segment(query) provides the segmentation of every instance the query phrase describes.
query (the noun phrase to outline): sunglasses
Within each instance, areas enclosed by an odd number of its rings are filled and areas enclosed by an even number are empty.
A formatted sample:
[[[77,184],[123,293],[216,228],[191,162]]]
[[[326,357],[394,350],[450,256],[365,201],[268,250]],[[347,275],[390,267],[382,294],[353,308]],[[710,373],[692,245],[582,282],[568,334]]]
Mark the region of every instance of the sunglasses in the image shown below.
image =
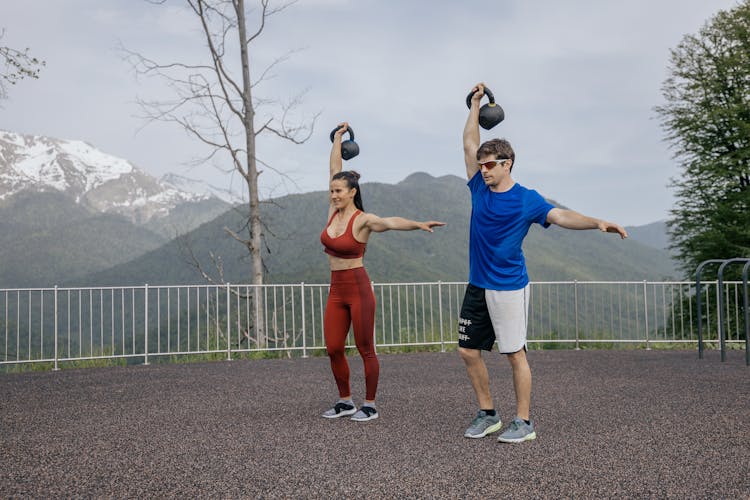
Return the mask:
[[[510,159],[506,158],[504,159],[494,160],[481,163],[479,163],[480,168],[484,167],[490,170],[499,165],[505,163],[505,162]]]

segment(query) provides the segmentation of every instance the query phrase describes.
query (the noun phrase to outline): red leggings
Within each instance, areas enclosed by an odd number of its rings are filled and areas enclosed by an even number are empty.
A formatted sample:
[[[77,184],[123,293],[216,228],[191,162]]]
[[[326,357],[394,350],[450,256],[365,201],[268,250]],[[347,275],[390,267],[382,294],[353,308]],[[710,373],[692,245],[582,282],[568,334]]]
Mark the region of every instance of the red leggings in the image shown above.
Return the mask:
[[[374,333],[375,299],[369,278],[364,267],[332,272],[330,290],[326,306],[324,321],[324,333],[327,352],[330,359],[331,367],[338,389],[340,397],[347,397],[351,395],[349,380],[350,372],[345,353],[345,343],[351,324],[353,328],[355,344],[363,360],[366,390],[365,399],[371,401],[375,399],[379,375],[379,363],[375,352]]]

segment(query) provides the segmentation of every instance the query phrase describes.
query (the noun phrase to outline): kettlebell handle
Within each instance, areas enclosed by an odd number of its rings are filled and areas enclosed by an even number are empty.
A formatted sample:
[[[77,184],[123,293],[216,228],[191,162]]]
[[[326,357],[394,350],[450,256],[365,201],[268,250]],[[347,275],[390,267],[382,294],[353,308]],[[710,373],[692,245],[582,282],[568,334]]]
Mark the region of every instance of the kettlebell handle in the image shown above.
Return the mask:
[[[489,99],[490,105],[493,106],[495,105],[495,100],[494,96],[492,92],[489,88],[485,87],[484,88],[484,93]],[[471,101],[473,96],[476,92],[477,91],[473,91],[468,94],[468,95],[466,99],[466,103],[468,108],[471,108]]]
[[[353,129],[349,126],[347,126],[347,130],[343,133],[349,133],[350,139],[348,140],[354,141],[354,134]],[[336,127],[331,131],[330,136],[330,141],[334,143],[335,134],[337,130],[341,127]]]

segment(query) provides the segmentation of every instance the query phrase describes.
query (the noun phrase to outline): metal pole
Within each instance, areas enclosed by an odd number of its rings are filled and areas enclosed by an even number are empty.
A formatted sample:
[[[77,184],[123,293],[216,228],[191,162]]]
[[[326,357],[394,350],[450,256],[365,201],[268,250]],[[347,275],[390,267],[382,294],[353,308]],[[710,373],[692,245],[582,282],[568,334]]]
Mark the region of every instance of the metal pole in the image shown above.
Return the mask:
[[[650,344],[648,314],[647,288],[647,283],[645,279],[643,282],[644,304],[644,322],[645,326],[646,346],[646,350],[650,350]]]
[[[443,329],[442,302],[442,281],[438,281],[438,288],[439,310],[439,322],[440,334],[441,348],[441,352],[445,352],[444,335]]]
[[[749,306],[748,291],[748,271],[750,268],[750,260],[744,266],[742,271],[743,291],[744,322],[745,332],[745,350],[746,366],[750,366],[750,314],[748,311]]]
[[[55,285],[55,366],[54,371],[56,371],[60,369],[60,368],[57,363],[57,285]],[[17,345],[16,348],[18,348]]]
[[[144,334],[145,344],[144,348],[145,356],[144,365],[149,365],[149,361],[148,357],[149,351],[148,323],[148,299],[149,287],[147,282],[144,287]]]
[[[719,268],[718,275],[719,309],[719,331],[721,355],[721,361],[724,362],[726,358],[726,328],[725,324],[726,320],[725,315],[725,309],[723,289],[723,272],[725,267],[731,263],[740,262],[745,262],[747,263],[743,271],[743,278],[745,278],[742,285],[746,286],[746,275],[745,272],[748,264],[750,264],[750,259],[746,258],[733,258],[724,260]],[[744,295],[744,300],[747,300],[746,289]],[[745,314],[747,314],[747,307],[745,304]],[[745,322],[747,329],[747,319]]]
[[[574,289],[575,323],[575,350],[580,350],[579,339],[579,329],[578,306],[578,281],[574,279]]]
[[[373,350],[376,355],[377,353],[377,340],[375,332],[374,324],[374,320],[373,323],[373,330],[372,335],[373,335],[372,339],[373,343]],[[373,294],[373,298],[375,296],[374,289],[374,281],[371,281],[371,289]],[[415,321],[416,323],[416,319],[415,317]]]
[[[725,338],[726,334],[725,325],[726,318],[725,317],[725,303],[723,289],[723,274],[724,268],[732,261],[731,260],[725,260],[720,266],[718,272],[718,277],[717,286],[718,290],[719,318],[719,329],[720,358],[723,363],[726,359],[726,355]]]
[[[230,284],[228,281],[226,284],[226,304],[227,326],[226,330],[227,340],[227,360],[231,362],[231,330],[230,309],[231,305],[230,298]]]
[[[703,358],[703,352],[702,321],[702,310],[701,287],[701,281],[700,279],[703,268],[710,263],[718,263],[723,262],[723,260],[717,259],[710,259],[704,261],[699,264],[696,270],[696,313],[698,321],[697,327],[699,360]]]
[[[301,292],[301,303],[302,325],[301,324],[302,332],[302,340],[303,354],[303,358],[307,358],[306,341],[305,313],[305,305],[304,282],[300,282]]]

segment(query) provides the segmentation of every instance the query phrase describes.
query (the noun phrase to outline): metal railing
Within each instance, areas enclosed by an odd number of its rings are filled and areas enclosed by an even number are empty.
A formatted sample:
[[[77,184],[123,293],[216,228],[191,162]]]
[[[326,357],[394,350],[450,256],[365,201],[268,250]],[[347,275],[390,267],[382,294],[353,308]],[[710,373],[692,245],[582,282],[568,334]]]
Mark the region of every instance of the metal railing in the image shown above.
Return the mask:
[[[0,289],[0,367],[32,363],[49,363],[54,370],[64,363],[103,359],[138,363],[173,357],[199,354],[228,359],[242,353],[278,351],[305,356],[324,350],[323,319],[329,284],[305,284],[217,285]],[[696,311],[695,283],[685,281],[663,282],[588,282],[569,281],[563,282],[531,282],[528,337],[530,345],[545,348],[630,344],[649,348],[656,344],[694,344],[698,342],[697,331],[700,324],[703,342],[716,342],[723,330],[727,345],[744,343],[741,282],[702,282],[701,293],[703,312],[699,323]],[[419,346],[445,349],[456,344],[457,322],[466,282],[427,282],[423,283],[372,283],[376,299],[375,337],[378,348]]]

